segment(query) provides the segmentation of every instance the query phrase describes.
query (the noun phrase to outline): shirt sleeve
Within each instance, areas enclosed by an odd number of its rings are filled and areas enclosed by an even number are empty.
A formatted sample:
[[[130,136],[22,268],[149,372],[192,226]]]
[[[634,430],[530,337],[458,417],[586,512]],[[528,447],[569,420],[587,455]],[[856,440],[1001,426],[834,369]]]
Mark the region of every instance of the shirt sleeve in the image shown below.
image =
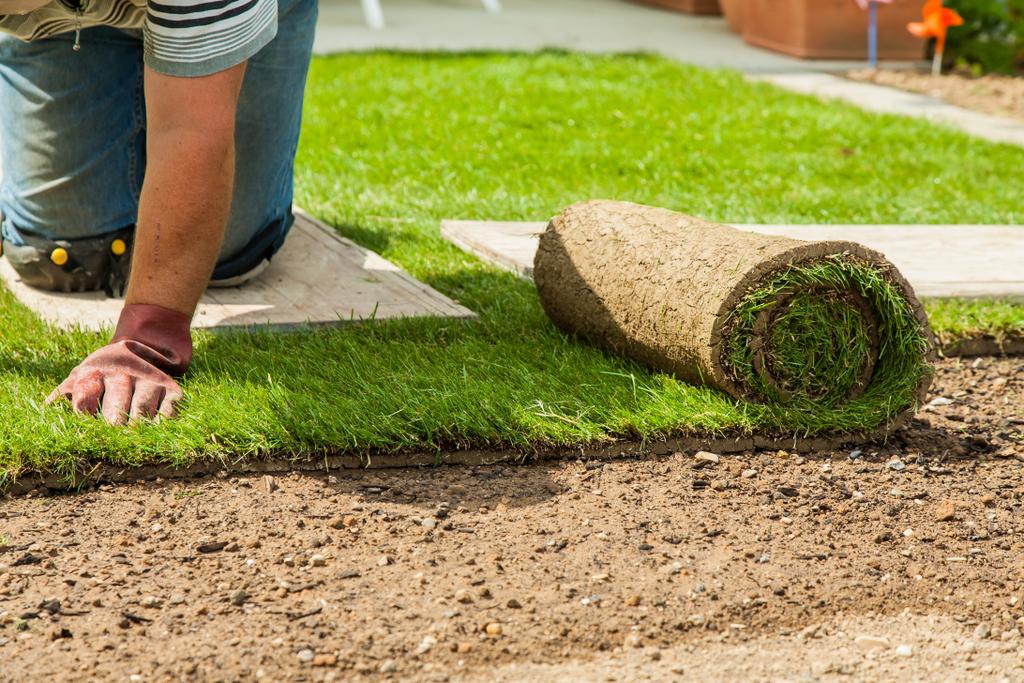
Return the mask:
[[[183,77],[207,76],[240,64],[257,53],[275,37],[277,29],[277,0],[149,0],[144,28],[144,59],[147,66],[161,74]]]

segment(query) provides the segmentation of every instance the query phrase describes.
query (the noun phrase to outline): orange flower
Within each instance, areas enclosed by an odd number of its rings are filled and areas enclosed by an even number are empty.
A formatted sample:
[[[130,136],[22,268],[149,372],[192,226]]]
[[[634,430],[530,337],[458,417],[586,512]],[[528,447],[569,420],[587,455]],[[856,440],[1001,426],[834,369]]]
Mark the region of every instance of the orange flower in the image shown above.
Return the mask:
[[[943,7],[943,0],[926,0],[923,9],[923,22],[910,22],[907,27],[912,34],[923,39],[936,37],[936,54],[943,54],[948,27],[962,25],[965,21],[955,10]]]

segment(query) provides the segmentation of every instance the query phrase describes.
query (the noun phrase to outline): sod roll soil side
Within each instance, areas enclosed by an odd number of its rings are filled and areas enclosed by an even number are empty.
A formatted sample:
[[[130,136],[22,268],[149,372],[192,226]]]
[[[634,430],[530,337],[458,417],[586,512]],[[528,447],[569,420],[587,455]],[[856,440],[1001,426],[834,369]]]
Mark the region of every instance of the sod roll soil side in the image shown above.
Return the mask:
[[[533,274],[544,310],[560,328],[686,382],[716,387],[764,414],[762,422],[773,430],[801,436],[855,433],[874,436],[895,425],[921,402],[930,382],[931,335],[924,310],[907,281],[882,255],[854,242],[811,242],[745,232],[663,209],[622,202],[592,201],[573,205],[553,219],[541,237]]]

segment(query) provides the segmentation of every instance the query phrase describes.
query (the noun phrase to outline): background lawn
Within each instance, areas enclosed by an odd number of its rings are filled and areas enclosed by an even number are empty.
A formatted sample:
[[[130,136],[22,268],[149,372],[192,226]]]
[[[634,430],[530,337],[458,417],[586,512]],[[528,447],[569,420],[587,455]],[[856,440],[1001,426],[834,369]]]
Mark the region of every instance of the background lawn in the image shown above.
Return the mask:
[[[344,450],[368,455],[404,448],[562,444],[698,432],[783,430],[764,410],[674,381],[565,338],[544,317],[531,285],[480,263],[439,239],[441,218],[542,220],[581,198],[603,197],[660,205],[724,222],[1020,223],[1024,217],[1024,149],[982,142],[923,122],[867,114],[847,105],[823,103],[743,80],[735,73],[704,71],[648,56],[512,55],[405,55],[376,53],[314,60],[297,173],[297,202],[356,241],[375,250],[482,315],[478,323],[416,320],[287,334],[198,335],[197,361],[186,385],[187,401],[179,421],[124,430],[42,406],[42,399],[78,360],[102,342],[98,335],[54,333],[0,291],[5,328],[0,347],[0,477],[10,478],[27,469],[69,473],[86,461],[187,463],[199,458],[235,459],[269,453],[298,457]],[[941,309],[940,332],[970,334],[993,327],[1010,332],[1024,329],[1024,306],[949,304]]]

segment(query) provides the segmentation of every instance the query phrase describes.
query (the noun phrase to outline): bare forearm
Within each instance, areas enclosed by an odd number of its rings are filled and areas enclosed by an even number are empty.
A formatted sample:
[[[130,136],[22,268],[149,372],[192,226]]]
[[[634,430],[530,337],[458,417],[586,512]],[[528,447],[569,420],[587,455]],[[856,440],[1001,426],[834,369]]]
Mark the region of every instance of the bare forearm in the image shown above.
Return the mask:
[[[185,373],[192,359],[191,318],[213,271],[222,244],[232,200],[235,155],[234,138],[237,103],[245,71],[244,63],[208,76],[189,78],[164,75],[145,67],[147,134],[147,170],[140,201],[126,302],[110,343],[91,354],[49,395],[48,403],[68,399],[76,411],[94,415],[101,405],[103,417],[112,424],[159,415],[172,417],[183,394],[176,378]]]
[[[200,135],[187,130],[161,132],[150,135],[147,148],[149,163],[142,192],[132,260],[132,272],[125,303],[156,304],[191,316],[207,284],[219,253],[230,208],[234,171],[234,147],[232,134],[212,144],[208,135]]]
[[[234,175],[234,139],[236,106],[245,70],[244,63],[213,75],[194,79],[169,77],[146,68],[145,81],[148,130],[147,135],[147,170],[141,197],[126,304],[153,304],[191,316],[211,276],[222,242],[230,208]]]

